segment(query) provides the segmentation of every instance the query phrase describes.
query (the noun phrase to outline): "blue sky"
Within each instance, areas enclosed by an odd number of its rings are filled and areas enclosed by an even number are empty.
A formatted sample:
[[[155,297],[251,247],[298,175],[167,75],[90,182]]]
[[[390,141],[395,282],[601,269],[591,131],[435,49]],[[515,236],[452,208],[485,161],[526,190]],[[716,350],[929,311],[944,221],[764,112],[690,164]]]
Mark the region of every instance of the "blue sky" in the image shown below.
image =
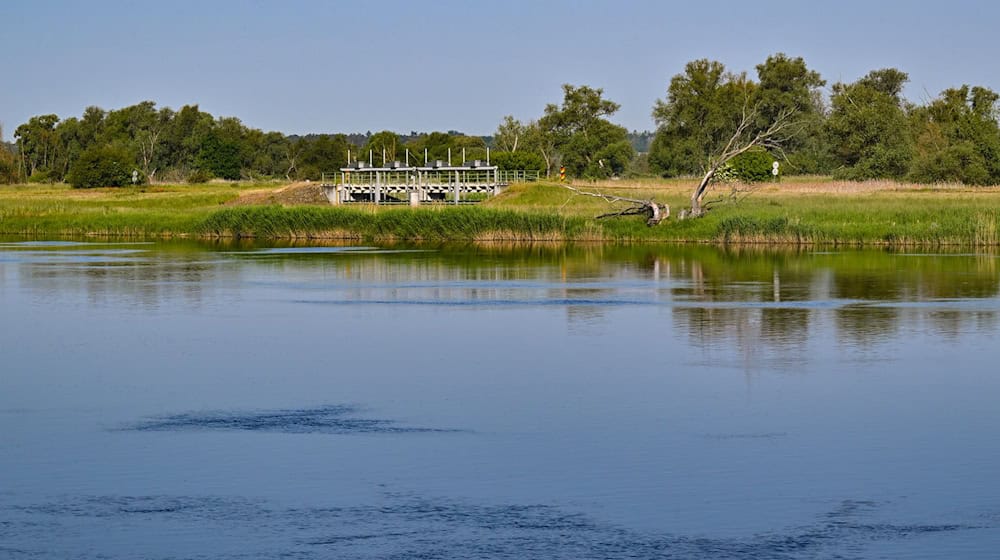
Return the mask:
[[[365,2],[180,0],[166,2],[5,0],[0,3],[0,46],[4,55],[0,92],[0,117],[6,139],[31,115],[79,116],[87,105],[116,108],[149,99],[174,108],[191,103],[217,115],[237,116],[250,126],[291,133],[395,130],[399,132],[455,129],[474,134],[490,134],[506,113],[527,120],[540,115],[546,103],[560,101],[563,82],[599,87],[623,107],[613,120],[631,129],[652,129],[651,108],[686,62],[700,57],[722,61],[730,70],[753,72],[754,66],[776,51],[802,57],[829,82],[854,80],[873,69],[894,66],[911,74],[906,96],[922,103],[945,88],[966,83],[1000,89],[997,66],[1000,7],[988,1],[912,2],[736,2],[724,0],[692,2],[642,1],[394,1]]]

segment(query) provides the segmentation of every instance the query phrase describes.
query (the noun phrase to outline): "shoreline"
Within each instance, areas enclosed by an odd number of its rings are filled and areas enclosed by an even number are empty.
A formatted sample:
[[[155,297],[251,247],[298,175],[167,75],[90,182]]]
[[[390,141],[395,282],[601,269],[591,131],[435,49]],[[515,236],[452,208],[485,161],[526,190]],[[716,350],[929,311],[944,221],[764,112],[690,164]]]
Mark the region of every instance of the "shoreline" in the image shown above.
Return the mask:
[[[1000,188],[834,182],[811,178],[759,186],[740,202],[719,204],[703,218],[680,221],[672,218],[650,228],[642,217],[594,218],[610,207],[604,200],[575,195],[553,183],[516,184],[498,196],[473,206],[376,207],[371,205],[282,204],[280,195],[288,185],[268,184],[151,185],[137,188],[79,190],[60,185],[0,187],[0,235],[24,237],[74,237],[134,239],[230,239],[373,242],[462,243],[651,243],[849,247],[1000,247]],[[583,187],[670,204],[674,212],[685,205],[690,181],[666,180],[655,182],[611,182]]]

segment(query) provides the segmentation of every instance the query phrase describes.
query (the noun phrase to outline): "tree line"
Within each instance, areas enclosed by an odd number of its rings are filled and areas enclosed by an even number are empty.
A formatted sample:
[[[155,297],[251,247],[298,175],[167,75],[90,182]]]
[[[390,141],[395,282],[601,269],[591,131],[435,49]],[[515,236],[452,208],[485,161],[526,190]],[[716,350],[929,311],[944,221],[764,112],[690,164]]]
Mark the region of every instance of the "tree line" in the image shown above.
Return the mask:
[[[349,151],[353,159],[368,159],[371,152],[375,161],[403,159],[405,150],[434,159],[446,159],[450,149],[456,158],[464,151],[467,157],[485,158],[487,139],[456,132],[412,133],[404,137],[390,131],[362,134],[314,134],[301,136],[262,131],[245,125],[236,117],[216,117],[194,105],[187,105],[178,110],[158,106],[152,100],[108,112],[98,107],[88,107],[81,116],[62,119],[54,114],[35,116],[14,131],[15,143],[0,149],[0,181],[58,182],[63,181],[113,185],[127,183],[133,171],[144,181],[201,182],[214,178],[233,180],[266,178],[319,179],[324,172],[334,171],[346,165]],[[92,181],[82,181],[84,174]]]
[[[646,153],[631,154],[625,143],[626,131],[607,120],[619,106],[603,98],[602,90],[565,85],[562,106],[548,105],[539,119],[523,123],[507,115],[499,125],[494,138],[498,147],[511,152],[528,151],[541,157],[550,174],[554,166],[564,166],[572,175],[597,178],[625,174],[676,177],[702,174],[750,113],[755,121],[747,132],[762,131],[785,114],[795,121],[794,133],[786,136],[779,147],[745,154],[732,165],[738,169],[754,158],[767,169],[774,160],[785,161],[784,171],[796,174],[822,174],[850,180],[891,179],[931,183],[1000,184],[1000,132],[997,108],[998,94],[985,87],[964,85],[946,90],[920,106],[901,96],[909,75],[895,68],[877,69],[851,83],[833,83],[827,96],[824,79],[800,58],[777,53],[756,66],[757,79],[727,70],[721,62],[703,59],[690,62],[670,80],[664,100],[657,100],[651,112],[657,127]]]
[[[704,59],[687,62],[683,71],[670,79],[664,98],[656,101],[652,109],[656,132],[631,132],[610,120],[621,106],[605,97],[602,89],[564,84],[562,102],[545,105],[539,118],[525,122],[506,115],[492,136],[469,136],[453,131],[400,135],[393,132],[296,136],[250,128],[234,117],[216,117],[190,104],[176,111],[148,101],[114,111],[89,106],[81,117],[35,116],[14,131],[14,143],[0,146],[0,182],[72,180],[111,161],[117,166],[112,174],[94,181],[123,180],[125,171],[137,170],[144,181],[201,181],[216,177],[233,180],[265,178],[314,179],[346,165],[349,150],[355,158],[394,161],[411,157],[445,160],[450,150],[454,158],[483,159],[489,146],[493,162],[507,169],[537,169],[551,176],[563,168],[572,177],[602,178],[633,175],[673,177],[701,174],[749,113],[754,117],[753,128],[763,130],[782,115],[793,115],[796,130],[779,145],[742,155],[731,167],[740,171],[750,160],[762,165],[781,159],[784,173],[831,175],[848,180],[884,179],[1000,185],[1000,131],[997,108],[999,95],[986,87],[965,85],[947,89],[923,104],[912,103],[901,95],[909,75],[895,68],[876,69],[855,81],[830,85],[801,58],[778,53],[756,66],[756,77],[727,70],[721,62]]]

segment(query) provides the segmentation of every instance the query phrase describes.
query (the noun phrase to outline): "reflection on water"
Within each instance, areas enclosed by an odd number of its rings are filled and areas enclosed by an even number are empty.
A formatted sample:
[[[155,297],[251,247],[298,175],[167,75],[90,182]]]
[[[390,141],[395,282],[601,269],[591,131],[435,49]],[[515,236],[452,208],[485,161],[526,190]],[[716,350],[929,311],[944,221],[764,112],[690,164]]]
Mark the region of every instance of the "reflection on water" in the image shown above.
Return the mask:
[[[952,254],[899,254],[888,251],[811,252],[798,249],[719,250],[714,248],[679,246],[633,247],[584,246],[493,249],[478,247],[428,249],[356,247],[256,247],[223,246],[220,252],[205,252],[202,244],[177,244],[151,251],[149,245],[68,243],[0,243],[0,262],[15,263],[19,283],[40,296],[57,298],[84,291],[90,304],[99,305],[111,294],[145,308],[179,304],[198,308],[206,291],[213,297],[242,282],[265,288],[293,290],[305,304],[396,305],[404,304],[496,306],[523,305],[566,306],[568,324],[600,325],[606,308],[621,305],[656,305],[669,307],[675,316],[674,328],[686,330],[696,344],[710,344],[713,340],[735,338],[743,345],[796,346],[806,338],[817,311],[833,310],[837,336],[851,343],[870,344],[896,335],[902,322],[929,321],[945,336],[957,336],[965,329],[996,329],[1000,275],[994,255]],[[13,280],[0,274],[0,289]]]

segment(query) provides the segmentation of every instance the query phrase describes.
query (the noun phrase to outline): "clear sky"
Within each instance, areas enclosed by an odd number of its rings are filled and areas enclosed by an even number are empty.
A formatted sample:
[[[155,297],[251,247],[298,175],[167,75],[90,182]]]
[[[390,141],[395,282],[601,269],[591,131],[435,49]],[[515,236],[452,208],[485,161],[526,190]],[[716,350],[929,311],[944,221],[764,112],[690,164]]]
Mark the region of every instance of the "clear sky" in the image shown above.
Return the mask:
[[[623,107],[613,120],[631,129],[652,129],[651,108],[686,62],[700,57],[722,61],[730,70],[754,72],[754,66],[776,51],[802,57],[829,82],[854,80],[873,69],[894,66],[911,74],[906,96],[921,103],[947,87],[968,83],[1000,90],[1000,3],[964,0],[911,2],[838,0],[824,2],[703,0],[683,2],[628,0],[359,1],[255,0],[86,1],[0,0],[0,120],[9,141],[15,127],[34,115],[79,116],[87,105],[117,108],[148,99],[174,108],[193,103],[218,116],[237,116],[250,126],[289,133],[459,130],[472,134],[491,134],[504,114],[527,120],[539,117],[546,103],[560,101],[562,83],[599,87]]]

